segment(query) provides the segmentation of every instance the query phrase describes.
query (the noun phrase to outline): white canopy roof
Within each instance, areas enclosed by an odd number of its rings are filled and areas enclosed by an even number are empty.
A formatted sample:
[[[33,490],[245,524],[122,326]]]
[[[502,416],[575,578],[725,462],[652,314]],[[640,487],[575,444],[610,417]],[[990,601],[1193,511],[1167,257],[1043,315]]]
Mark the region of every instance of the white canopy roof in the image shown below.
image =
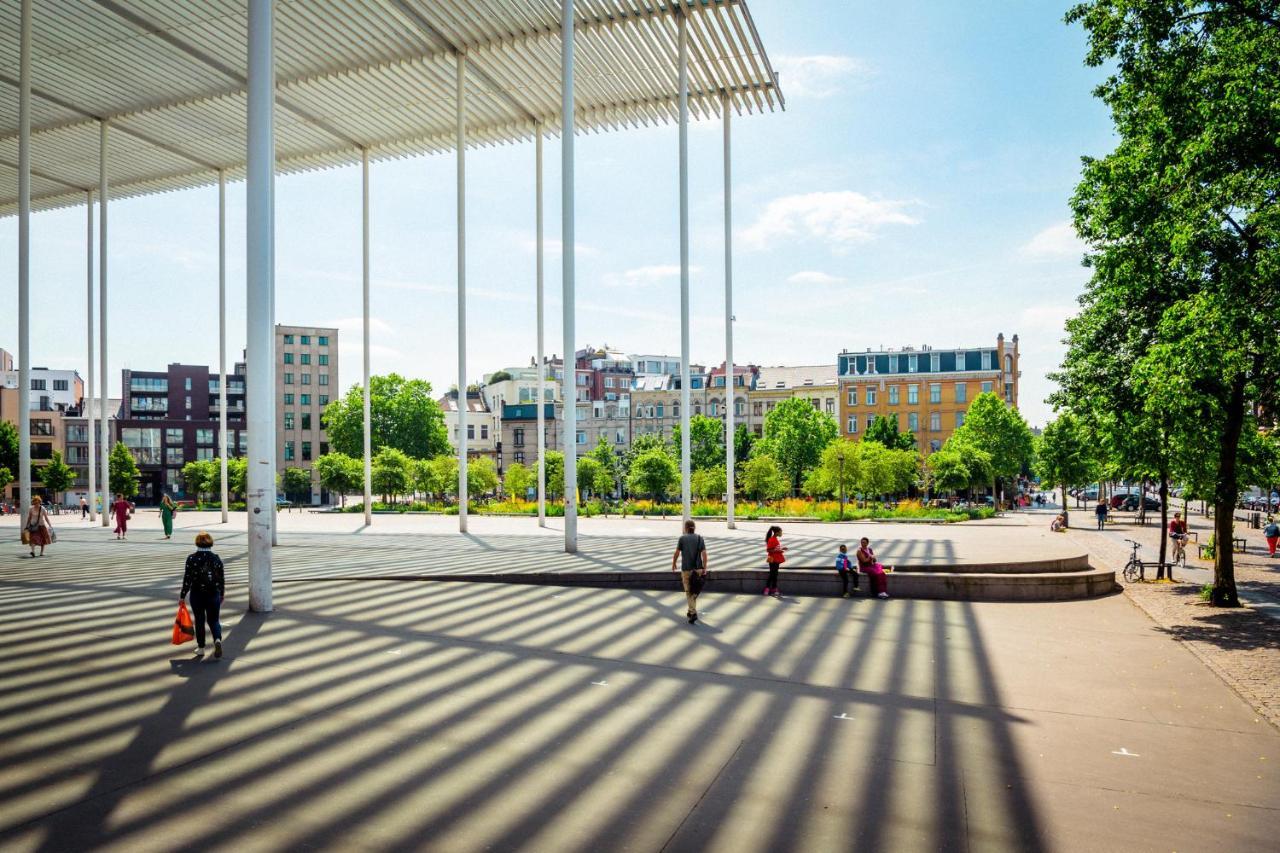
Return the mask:
[[[358,162],[363,147],[375,160],[451,150],[454,144],[456,52],[466,52],[468,140],[478,145],[531,139],[537,127],[559,132],[560,60],[559,0],[276,0],[277,161],[280,172],[295,172]],[[34,0],[32,75],[32,207],[36,210],[81,203],[98,181],[99,119],[110,121],[109,178],[112,198],[207,185],[224,169],[230,179],[243,176],[245,153],[247,0]],[[674,121],[677,113],[676,13],[684,9],[689,21],[691,116],[718,115],[722,91],[740,114],[783,107],[781,92],[744,0],[576,0],[575,89],[579,130],[601,130]],[[0,4],[0,216],[13,214],[17,208],[19,3],[6,0]]]

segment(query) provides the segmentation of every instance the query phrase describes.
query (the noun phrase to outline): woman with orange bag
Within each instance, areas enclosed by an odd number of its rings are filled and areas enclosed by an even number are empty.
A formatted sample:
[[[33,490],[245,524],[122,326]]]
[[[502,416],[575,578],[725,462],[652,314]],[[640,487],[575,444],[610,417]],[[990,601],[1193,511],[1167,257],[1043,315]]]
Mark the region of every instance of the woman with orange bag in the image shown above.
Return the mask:
[[[195,538],[197,550],[186,559],[183,583],[179,598],[181,603],[190,591],[197,646],[195,654],[202,657],[205,653],[205,627],[207,621],[212,632],[214,643],[214,659],[222,657],[222,634],[219,618],[219,611],[225,593],[224,569],[221,559],[212,551],[213,539],[209,533],[202,531]]]

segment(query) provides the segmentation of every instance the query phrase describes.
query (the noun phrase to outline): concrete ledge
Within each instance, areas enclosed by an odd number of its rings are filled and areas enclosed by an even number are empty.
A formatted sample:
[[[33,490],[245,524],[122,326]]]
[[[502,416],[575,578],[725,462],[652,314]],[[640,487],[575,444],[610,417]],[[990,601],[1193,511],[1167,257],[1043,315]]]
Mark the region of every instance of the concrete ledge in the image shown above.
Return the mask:
[[[1114,571],[1089,568],[1086,563],[1085,569],[1053,572],[1045,569],[1036,573],[928,571],[894,572],[887,574],[889,595],[906,598],[978,601],[1052,601],[1082,599],[1110,594],[1117,589]],[[470,573],[278,579],[276,582],[376,580],[495,583],[546,586],[675,590],[682,588],[679,575],[670,571],[638,571],[630,572],[584,572]],[[837,596],[841,591],[838,575],[832,570],[782,570],[779,583],[788,595],[815,596]],[[766,573],[763,569],[711,571],[707,587],[708,591],[760,594]],[[861,577],[861,594],[868,595],[867,578]]]

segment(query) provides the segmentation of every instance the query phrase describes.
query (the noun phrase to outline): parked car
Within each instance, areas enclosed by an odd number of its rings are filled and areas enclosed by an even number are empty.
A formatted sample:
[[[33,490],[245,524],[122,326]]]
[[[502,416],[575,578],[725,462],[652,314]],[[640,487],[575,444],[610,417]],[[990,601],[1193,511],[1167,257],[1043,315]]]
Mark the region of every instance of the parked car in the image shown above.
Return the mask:
[[[1128,511],[1132,512],[1138,509],[1139,496],[1135,494],[1126,495],[1119,507],[1122,511]],[[1161,506],[1159,499],[1149,496],[1142,496],[1142,500],[1146,509],[1151,510],[1159,510]]]
[[[1131,492],[1126,491],[1112,494],[1109,500],[1109,506],[1113,509],[1119,509],[1131,496],[1136,502],[1137,492]]]

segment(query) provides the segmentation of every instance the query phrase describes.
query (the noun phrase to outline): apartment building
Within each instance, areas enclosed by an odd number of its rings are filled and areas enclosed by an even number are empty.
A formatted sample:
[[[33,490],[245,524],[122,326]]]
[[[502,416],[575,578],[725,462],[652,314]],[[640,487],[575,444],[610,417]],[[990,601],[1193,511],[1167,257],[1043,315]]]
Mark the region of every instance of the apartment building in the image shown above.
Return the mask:
[[[275,329],[275,383],[277,471],[299,467],[312,473],[311,503],[316,505],[328,502],[327,490],[322,489],[313,461],[330,450],[322,419],[323,411],[334,395],[341,395],[339,384],[338,328],[277,325]]]
[[[79,410],[85,391],[84,383],[76,370],[57,370],[44,367],[31,367],[30,411],[52,411],[71,412]],[[0,348],[0,388],[17,390],[20,373],[12,355]]]
[[[496,450],[500,469],[504,471],[512,463],[520,463],[533,468],[537,463],[537,402],[503,404],[500,413],[500,443]],[[547,451],[563,451],[562,432],[563,406],[557,402],[545,402],[544,407],[545,447]]]
[[[497,413],[489,409],[481,390],[468,390],[466,397],[466,418],[468,458],[473,459],[486,456],[494,460],[501,470],[498,450],[501,439],[500,419]],[[437,401],[442,411],[449,442],[456,457],[460,435],[458,392],[454,388]]]
[[[817,410],[825,413],[835,419],[839,416],[839,388],[836,365],[780,366],[760,367],[754,388],[748,392],[748,412],[745,423],[757,436],[762,435],[765,418],[782,401],[794,398],[804,399]]]
[[[1019,368],[1018,335],[1006,342],[1002,332],[993,346],[944,349],[929,347],[840,352],[837,361],[841,433],[859,439],[876,415],[897,416],[899,429],[916,433],[919,448],[926,453],[937,450],[963,421],[969,405],[979,393],[994,392],[1015,409],[1018,404]]]

